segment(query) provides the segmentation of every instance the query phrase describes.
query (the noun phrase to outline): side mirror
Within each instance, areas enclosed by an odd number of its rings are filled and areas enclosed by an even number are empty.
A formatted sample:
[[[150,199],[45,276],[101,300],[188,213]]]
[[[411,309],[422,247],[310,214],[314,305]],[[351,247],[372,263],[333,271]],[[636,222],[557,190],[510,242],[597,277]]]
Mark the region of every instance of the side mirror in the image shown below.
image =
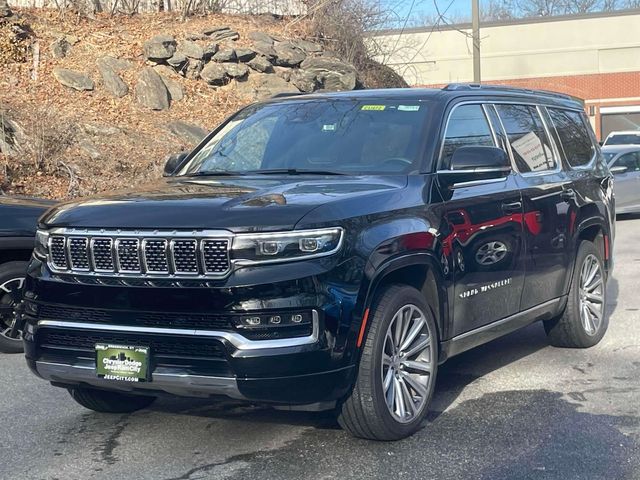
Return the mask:
[[[187,153],[180,153],[178,154],[169,155],[166,159],[166,162],[164,168],[163,176],[167,177],[175,174],[178,169],[182,164],[184,160],[187,156]]]
[[[615,174],[614,175],[618,174],[622,174],[627,172],[628,171],[628,167],[626,166],[615,166],[611,168],[610,169],[611,173]]]
[[[511,165],[507,154],[501,149],[495,147],[481,146],[464,146],[455,150],[451,159],[450,170],[442,170],[438,171],[439,178],[448,186],[452,186],[456,184],[480,180],[499,179],[506,177],[511,171]]]

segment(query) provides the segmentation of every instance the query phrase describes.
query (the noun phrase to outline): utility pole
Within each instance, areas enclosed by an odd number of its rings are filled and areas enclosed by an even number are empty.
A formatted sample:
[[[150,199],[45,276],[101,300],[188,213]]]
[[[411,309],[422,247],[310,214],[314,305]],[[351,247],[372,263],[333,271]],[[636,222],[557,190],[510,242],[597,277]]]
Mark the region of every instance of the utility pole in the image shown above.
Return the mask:
[[[479,13],[479,0],[472,0],[472,31],[473,53],[473,73],[474,83],[481,83],[481,77],[480,54]]]

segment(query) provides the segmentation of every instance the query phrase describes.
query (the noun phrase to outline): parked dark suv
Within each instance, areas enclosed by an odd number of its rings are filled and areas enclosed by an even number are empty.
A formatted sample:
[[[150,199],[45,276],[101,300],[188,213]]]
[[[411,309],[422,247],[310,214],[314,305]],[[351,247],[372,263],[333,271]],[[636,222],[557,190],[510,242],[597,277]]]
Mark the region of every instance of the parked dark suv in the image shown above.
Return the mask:
[[[246,107],[221,125],[190,154],[172,157],[166,165],[166,179],[148,187],[59,205],[43,216],[26,287],[26,356],[32,371],[56,386],[67,388],[78,403],[100,412],[125,412],[147,407],[159,393],[205,397],[220,395],[257,402],[336,410],[340,425],[358,437],[389,440],[408,436],[420,427],[432,396],[438,365],[450,357],[541,319],[553,346],[589,347],[599,342],[607,329],[605,281],[612,267],[613,219],[612,181],[580,103],[569,97],[552,93],[454,84],[441,90],[378,90],[283,97]]]

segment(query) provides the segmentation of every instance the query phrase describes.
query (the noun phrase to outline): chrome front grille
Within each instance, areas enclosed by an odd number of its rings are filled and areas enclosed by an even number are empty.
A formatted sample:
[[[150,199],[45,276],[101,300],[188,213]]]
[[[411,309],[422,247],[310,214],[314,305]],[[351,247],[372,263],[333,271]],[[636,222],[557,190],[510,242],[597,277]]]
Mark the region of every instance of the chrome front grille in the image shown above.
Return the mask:
[[[230,270],[229,250],[231,237],[225,232],[198,231],[190,232],[169,231],[137,232],[94,230],[62,229],[58,232],[51,232],[49,243],[49,266],[54,272],[88,274],[103,276],[134,276],[196,278],[225,276]]]

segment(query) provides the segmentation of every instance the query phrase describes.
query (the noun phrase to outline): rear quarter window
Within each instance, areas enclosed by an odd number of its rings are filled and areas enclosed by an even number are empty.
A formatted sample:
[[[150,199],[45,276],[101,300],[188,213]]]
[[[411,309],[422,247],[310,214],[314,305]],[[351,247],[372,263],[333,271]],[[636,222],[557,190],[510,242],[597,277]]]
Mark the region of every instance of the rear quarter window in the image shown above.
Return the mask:
[[[588,165],[594,157],[596,150],[584,120],[583,115],[579,112],[553,108],[547,108],[550,117],[558,137],[561,149],[568,163],[572,167],[580,167]]]

